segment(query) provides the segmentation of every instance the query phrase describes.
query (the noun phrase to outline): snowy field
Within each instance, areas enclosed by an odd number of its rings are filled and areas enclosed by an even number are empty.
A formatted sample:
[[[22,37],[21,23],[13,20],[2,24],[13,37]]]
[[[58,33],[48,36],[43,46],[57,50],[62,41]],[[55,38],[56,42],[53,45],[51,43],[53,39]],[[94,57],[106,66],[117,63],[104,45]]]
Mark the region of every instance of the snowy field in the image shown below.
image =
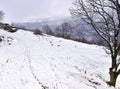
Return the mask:
[[[95,45],[90,45],[67,40],[46,35],[42,36],[37,36],[32,33],[33,32],[24,31],[20,30],[15,33],[10,33],[3,30],[0,30],[0,35],[4,36],[3,40],[0,44],[0,89],[114,89],[113,87],[109,87],[104,81],[109,80],[109,76],[108,72],[110,65],[111,61],[109,55],[105,53],[105,52],[103,48]],[[118,77],[117,85],[116,89],[120,89],[120,77]]]

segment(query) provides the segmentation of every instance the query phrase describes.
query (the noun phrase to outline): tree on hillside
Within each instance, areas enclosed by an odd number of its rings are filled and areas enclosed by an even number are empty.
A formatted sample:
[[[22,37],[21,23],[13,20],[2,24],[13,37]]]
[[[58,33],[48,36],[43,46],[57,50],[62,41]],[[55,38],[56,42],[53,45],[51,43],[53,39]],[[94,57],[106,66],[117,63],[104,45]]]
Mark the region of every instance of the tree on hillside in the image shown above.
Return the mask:
[[[43,29],[43,32],[47,33],[45,34],[53,35],[53,33],[50,26],[47,24],[45,25],[44,25],[42,29]]]
[[[69,38],[70,35],[69,34],[70,32],[73,28],[69,22],[63,22],[60,26],[56,27],[56,30],[55,28],[57,35],[58,36],[65,38]]]
[[[2,11],[0,11],[0,22],[2,22],[4,16],[4,12]]]
[[[70,26],[72,25],[67,22],[64,22],[61,26],[62,28],[64,37],[65,37],[69,34],[68,33],[72,27]]]
[[[120,73],[120,66],[119,68],[120,63],[120,59],[118,59],[118,54],[120,50],[120,38],[119,40],[120,32],[120,0],[77,0],[73,3],[74,7],[70,9],[71,14],[75,16],[80,17],[97,32],[98,35],[106,42],[107,46],[107,47],[110,51],[111,57],[111,66],[109,70],[110,78],[110,80],[106,82],[108,84],[115,87],[117,78]]]

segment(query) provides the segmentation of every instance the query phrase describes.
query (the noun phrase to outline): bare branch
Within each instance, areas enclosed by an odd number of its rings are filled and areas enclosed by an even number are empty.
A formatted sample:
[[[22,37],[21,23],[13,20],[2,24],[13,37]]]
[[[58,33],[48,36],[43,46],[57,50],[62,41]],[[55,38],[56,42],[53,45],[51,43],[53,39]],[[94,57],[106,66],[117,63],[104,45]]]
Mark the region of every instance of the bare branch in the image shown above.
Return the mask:
[[[120,73],[120,68],[117,73],[118,76]]]

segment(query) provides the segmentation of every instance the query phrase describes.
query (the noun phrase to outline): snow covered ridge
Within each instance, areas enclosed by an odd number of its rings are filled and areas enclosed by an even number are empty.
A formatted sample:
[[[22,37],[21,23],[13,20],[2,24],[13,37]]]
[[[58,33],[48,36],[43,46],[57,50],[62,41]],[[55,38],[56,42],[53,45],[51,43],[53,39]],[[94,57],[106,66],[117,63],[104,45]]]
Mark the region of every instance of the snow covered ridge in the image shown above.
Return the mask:
[[[4,36],[5,37],[4,41],[0,41],[0,89],[116,89],[114,88],[109,86],[104,82],[109,79],[108,72],[108,70],[110,66],[111,61],[108,59],[110,59],[109,55],[107,55],[102,47],[94,45],[90,45],[76,42],[55,37],[47,35],[42,36],[38,35],[34,35],[32,32],[20,30],[14,33],[12,33],[2,30],[0,30],[0,36]],[[120,89],[120,77],[119,76],[117,83],[117,87],[115,88]],[[13,39],[9,39],[9,38],[9,37]],[[8,43],[8,39],[10,40]],[[10,41],[10,46],[9,44]]]

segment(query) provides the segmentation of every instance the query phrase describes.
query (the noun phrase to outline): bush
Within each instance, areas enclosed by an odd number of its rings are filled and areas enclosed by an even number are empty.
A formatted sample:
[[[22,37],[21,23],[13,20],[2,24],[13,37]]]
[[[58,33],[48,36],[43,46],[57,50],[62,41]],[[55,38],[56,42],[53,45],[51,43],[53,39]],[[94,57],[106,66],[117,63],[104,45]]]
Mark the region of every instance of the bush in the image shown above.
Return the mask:
[[[17,31],[19,29],[15,28],[12,28],[8,30],[9,32],[13,33]]]
[[[0,42],[1,42],[5,40],[5,37],[0,35]]]
[[[39,29],[35,29],[37,30],[34,30],[33,34],[38,35],[43,35],[41,31]]]
[[[0,42],[2,42],[3,38],[2,40],[2,36],[0,36]]]
[[[89,44],[96,44],[93,42],[88,41],[84,38],[80,39],[73,39],[76,41]]]

